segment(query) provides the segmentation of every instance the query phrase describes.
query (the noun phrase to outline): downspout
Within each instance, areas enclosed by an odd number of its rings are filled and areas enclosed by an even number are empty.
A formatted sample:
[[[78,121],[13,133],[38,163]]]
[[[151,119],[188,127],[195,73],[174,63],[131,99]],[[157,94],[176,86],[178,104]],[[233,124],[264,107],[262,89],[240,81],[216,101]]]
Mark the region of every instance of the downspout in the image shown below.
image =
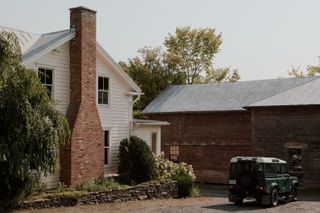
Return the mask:
[[[134,92],[129,92],[128,95],[134,96],[138,96],[132,101],[131,105],[130,110],[132,110],[132,118],[130,118],[130,136],[132,135],[133,129],[133,107],[134,103],[135,103],[140,99],[141,95],[145,94],[144,93]]]

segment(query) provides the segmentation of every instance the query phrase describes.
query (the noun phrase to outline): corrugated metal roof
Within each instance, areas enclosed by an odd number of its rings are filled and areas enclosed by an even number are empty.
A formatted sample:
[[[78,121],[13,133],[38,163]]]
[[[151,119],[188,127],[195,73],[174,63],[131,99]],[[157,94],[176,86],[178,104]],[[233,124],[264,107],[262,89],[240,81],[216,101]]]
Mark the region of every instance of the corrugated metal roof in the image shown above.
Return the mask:
[[[170,86],[165,90],[144,109],[143,113],[156,113],[179,112],[211,111],[225,111],[244,110],[243,107],[291,89],[299,86],[318,78],[316,77],[312,77],[308,78],[284,78],[267,80],[245,81],[241,81],[233,83],[229,82],[214,83],[208,84],[180,85]]]
[[[55,43],[75,33],[74,29],[66,29],[68,30],[64,30],[50,33],[44,34],[42,34],[38,40],[27,50],[25,52],[22,57],[23,62],[24,61],[40,52],[49,47]]]
[[[315,79],[317,80],[314,80],[294,88],[289,90],[257,102],[249,105],[248,107],[270,106],[284,106],[305,105],[320,105],[320,79]]]
[[[30,58],[59,41],[66,37],[71,36],[69,35],[74,34],[74,29],[70,29],[44,34],[40,34],[32,33],[8,27],[0,26],[0,31],[13,32],[17,37],[21,48],[22,54],[22,61],[25,61]]]
[[[21,49],[22,53],[23,54],[34,45],[41,36],[40,34],[32,33],[16,29],[8,27],[0,26],[0,31],[12,32],[13,33],[17,36]]]

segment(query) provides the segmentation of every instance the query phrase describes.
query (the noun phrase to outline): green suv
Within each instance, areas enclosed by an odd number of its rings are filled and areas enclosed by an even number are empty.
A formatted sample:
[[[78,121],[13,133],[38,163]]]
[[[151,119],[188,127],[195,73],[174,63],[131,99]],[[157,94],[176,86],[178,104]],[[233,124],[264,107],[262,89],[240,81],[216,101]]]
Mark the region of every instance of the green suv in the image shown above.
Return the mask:
[[[229,191],[229,201],[238,205],[242,204],[244,198],[249,197],[254,197],[261,205],[267,205],[276,206],[280,200],[289,200],[296,201],[298,198],[298,178],[289,174],[287,163],[284,161],[276,158],[258,157],[235,157],[230,160]]]

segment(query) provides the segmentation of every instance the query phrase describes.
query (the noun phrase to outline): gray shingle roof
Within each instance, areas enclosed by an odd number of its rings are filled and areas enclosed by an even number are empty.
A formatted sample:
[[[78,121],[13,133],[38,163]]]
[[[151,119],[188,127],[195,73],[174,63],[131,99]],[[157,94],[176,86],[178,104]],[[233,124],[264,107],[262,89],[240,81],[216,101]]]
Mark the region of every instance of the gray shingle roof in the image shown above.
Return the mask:
[[[299,86],[281,93],[249,105],[249,106],[246,107],[277,106],[283,106],[304,105],[320,105],[320,79],[316,79],[316,80],[311,81]]]
[[[247,81],[243,81],[232,83],[226,82],[206,84],[186,85],[179,85],[171,86],[166,89],[146,107],[143,113],[156,113],[179,112],[211,111],[227,111],[244,110],[244,107],[275,95],[297,87],[313,80],[318,79],[317,77],[311,77],[309,78],[284,78],[267,80]]]

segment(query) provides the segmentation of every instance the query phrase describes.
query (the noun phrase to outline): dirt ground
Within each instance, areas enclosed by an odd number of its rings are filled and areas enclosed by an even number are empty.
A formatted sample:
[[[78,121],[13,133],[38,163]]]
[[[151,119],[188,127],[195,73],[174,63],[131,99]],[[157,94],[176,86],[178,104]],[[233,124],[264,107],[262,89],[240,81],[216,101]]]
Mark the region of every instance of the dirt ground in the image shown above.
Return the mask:
[[[142,212],[153,213],[157,212],[164,213],[169,213],[173,212],[182,213],[205,212],[250,212],[250,213],[263,212],[269,213],[276,212],[286,213],[301,212],[320,212],[320,193],[306,193],[302,195],[300,201],[287,203],[282,203],[278,206],[273,208],[258,206],[254,200],[248,200],[241,206],[234,205],[228,202],[227,193],[224,187],[208,186],[201,186],[201,193],[202,197],[196,198],[161,200],[138,201],[134,201],[119,203],[114,203],[94,205],[79,205],[72,207],[57,208],[38,210],[19,211],[19,213],[49,213],[53,212],[64,213],[83,213],[87,212],[94,213],[100,213],[109,212],[113,213],[118,212],[131,212],[135,213]]]

